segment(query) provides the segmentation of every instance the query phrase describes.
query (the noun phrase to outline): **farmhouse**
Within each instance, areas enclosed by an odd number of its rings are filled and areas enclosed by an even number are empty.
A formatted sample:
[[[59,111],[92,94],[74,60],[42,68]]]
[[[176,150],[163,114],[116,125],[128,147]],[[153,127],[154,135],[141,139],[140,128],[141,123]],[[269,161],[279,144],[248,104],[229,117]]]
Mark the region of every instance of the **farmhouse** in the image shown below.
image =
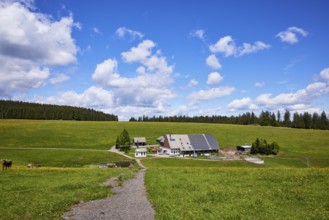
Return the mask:
[[[210,134],[169,134],[158,138],[157,140],[162,148],[162,153],[165,154],[172,155],[170,156],[186,155],[207,154],[211,153],[218,152],[219,148],[219,145],[216,139]]]
[[[135,150],[135,157],[146,157],[147,155],[147,149],[145,148],[139,148]]]
[[[146,138],[144,137],[135,137],[134,139],[133,137],[133,142],[134,146],[138,147],[141,146],[145,146],[146,144]]]

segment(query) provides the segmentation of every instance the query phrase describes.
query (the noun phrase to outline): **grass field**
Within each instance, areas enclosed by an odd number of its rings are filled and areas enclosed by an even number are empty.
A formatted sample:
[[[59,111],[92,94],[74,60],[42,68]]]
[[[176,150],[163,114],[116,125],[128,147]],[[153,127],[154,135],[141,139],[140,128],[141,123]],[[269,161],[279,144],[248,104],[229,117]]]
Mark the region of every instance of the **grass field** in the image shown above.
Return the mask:
[[[124,161],[130,160],[127,158],[117,154],[105,151],[78,150],[56,149],[0,149],[0,158],[10,158],[13,162],[13,166],[25,166],[30,163],[48,167],[89,167],[93,165],[97,165],[101,163]]]
[[[215,124],[189,123],[163,123],[113,122],[90,122],[68,121],[44,121],[22,120],[0,120],[0,147],[11,148],[65,148],[88,149],[108,149],[115,144],[116,139],[123,129],[127,129],[131,138],[136,137],[143,136],[147,138],[148,143],[156,143],[156,138],[164,134],[185,133],[191,134],[198,133],[211,133],[216,137],[220,144],[220,148],[233,148],[237,145],[246,144],[250,144],[257,138],[263,138],[270,142],[275,141],[279,143],[280,147],[280,151],[279,156],[285,158],[295,158],[302,159],[309,158],[310,165],[314,167],[329,167],[329,131],[298,129],[270,127],[250,126]]]
[[[45,168],[29,169],[21,167],[14,167],[13,169],[5,172],[0,172],[0,214],[0,219],[61,219],[62,214],[73,205],[81,202],[109,196],[112,194],[108,187],[104,186],[100,186],[100,183],[111,177],[117,176],[121,173],[135,172],[127,168],[109,169],[70,168]]]
[[[94,169],[88,168],[104,162],[125,161],[124,157],[105,151],[115,144],[116,138],[123,129],[127,129],[131,138],[145,136],[150,144],[155,143],[155,139],[163,134],[174,133],[211,133],[218,139],[221,148],[232,148],[241,144],[250,144],[257,138],[263,138],[270,142],[275,141],[280,145],[279,155],[274,157],[263,157],[265,165],[257,165],[241,161],[213,161],[189,159],[142,159],[143,164],[150,168],[146,172],[145,181],[148,194],[155,208],[157,219],[328,219],[329,213],[329,156],[329,131],[234,125],[185,123],[150,123],[104,122],[48,121],[8,120],[0,120],[0,158],[13,159],[13,166],[11,170],[0,172],[0,219],[59,219],[63,212],[77,202],[108,196],[112,193],[105,187],[100,187],[99,183],[124,171],[131,177],[135,171],[128,169]],[[42,164],[42,168],[26,169],[28,163]],[[307,168],[307,159],[311,168]]]
[[[323,169],[270,168],[266,169],[250,168],[224,167],[206,167],[205,164],[192,167],[152,167],[147,171],[145,179],[146,185],[150,199],[155,207],[157,219],[328,219],[329,213],[329,193],[328,189],[329,181],[329,169]]]

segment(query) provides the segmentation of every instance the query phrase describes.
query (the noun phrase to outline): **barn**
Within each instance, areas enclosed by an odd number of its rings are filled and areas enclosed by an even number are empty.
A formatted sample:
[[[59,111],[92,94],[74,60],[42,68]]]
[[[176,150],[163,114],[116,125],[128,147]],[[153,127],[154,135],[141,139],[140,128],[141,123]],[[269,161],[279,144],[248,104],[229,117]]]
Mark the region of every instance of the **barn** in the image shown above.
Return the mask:
[[[159,143],[162,148],[162,153],[167,154],[174,156],[185,155],[195,155],[215,153],[219,151],[219,145],[216,139],[213,135],[209,134],[167,134],[157,139]]]

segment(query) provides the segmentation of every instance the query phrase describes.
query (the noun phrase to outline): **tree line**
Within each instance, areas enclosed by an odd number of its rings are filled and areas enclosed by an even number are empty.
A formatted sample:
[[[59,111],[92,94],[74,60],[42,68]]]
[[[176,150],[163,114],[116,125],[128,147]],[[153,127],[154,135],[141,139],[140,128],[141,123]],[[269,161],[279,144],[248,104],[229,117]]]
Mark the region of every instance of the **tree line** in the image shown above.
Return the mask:
[[[108,114],[98,111],[91,109],[78,107],[54,105],[33,103],[5,100],[0,100],[0,119],[20,119],[43,120],[68,120],[91,121],[118,121],[118,116],[112,114]]]
[[[241,115],[235,116],[222,116],[218,115],[208,116],[175,116],[157,116],[149,117],[145,115],[137,118],[132,117],[129,121],[152,122],[185,122],[208,123],[235,124],[248,125],[273,126],[297,128],[314,129],[329,130],[329,120],[326,113],[324,111],[320,114],[315,112],[311,114],[307,112],[301,113],[296,112],[292,115],[287,109],[282,116],[280,110],[276,114],[268,111],[262,111],[258,116],[253,112],[248,112]]]

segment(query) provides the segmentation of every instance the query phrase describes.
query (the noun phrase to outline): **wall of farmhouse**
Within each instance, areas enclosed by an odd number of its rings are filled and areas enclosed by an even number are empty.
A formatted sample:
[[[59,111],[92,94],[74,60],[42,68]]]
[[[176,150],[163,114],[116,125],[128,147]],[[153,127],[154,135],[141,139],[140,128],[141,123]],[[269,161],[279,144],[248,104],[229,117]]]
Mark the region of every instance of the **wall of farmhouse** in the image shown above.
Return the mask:
[[[165,138],[164,142],[163,147],[170,148],[169,142],[167,138],[167,136],[165,136]]]

